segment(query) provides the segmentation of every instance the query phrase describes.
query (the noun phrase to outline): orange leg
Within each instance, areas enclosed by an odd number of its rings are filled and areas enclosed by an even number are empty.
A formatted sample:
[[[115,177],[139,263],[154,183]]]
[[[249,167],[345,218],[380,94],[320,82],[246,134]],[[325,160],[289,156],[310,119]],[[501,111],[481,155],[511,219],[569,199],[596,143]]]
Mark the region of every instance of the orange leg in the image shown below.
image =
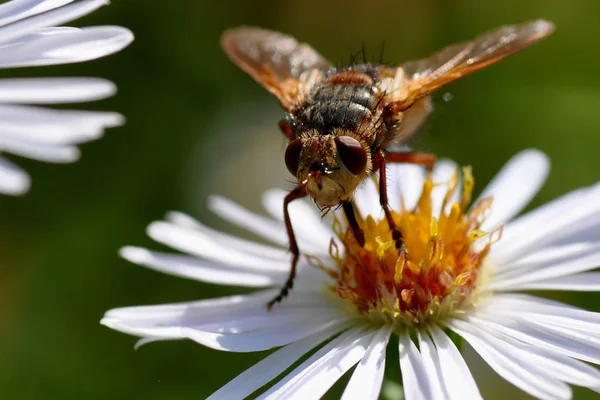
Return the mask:
[[[267,304],[268,309],[271,310],[274,304],[279,302],[288,295],[289,291],[293,288],[293,284],[296,273],[296,268],[299,258],[299,250],[291,222],[289,212],[289,204],[295,200],[303,197],[307,194],[303,186],[299,186],[288,193],[284,199],[284,220],[289,241],[289,249],[292,254],[292,258],[291,267],[287,281],[277,296]]]
[[[400,152],[391,152],[384,155],[384,162],[397,163],[405,163],[422,165],[426,167],[430,171],[431,171],[437,159],[435,155],[431,153]]]
[[[402,236],[394,221],[388,202],[387,193],[386,163],[407,163],[423,165],[431,172],[436,160],[436,155],[429,153],[397,152],[385,154],[379,151],[376,156],[375,165],[379,167],[380,174],[379,179],[380,203],[384,211],[388,225],[392,233],[392,238],[395,240],[397,249],[402,247]]]

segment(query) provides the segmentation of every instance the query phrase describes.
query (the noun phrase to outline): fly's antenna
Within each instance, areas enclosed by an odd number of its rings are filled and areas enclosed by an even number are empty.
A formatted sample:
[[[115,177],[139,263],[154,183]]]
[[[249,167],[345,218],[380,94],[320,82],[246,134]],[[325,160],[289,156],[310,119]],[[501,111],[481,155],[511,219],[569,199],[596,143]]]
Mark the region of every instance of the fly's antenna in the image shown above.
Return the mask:
[[[384,63],[384,56],[385,44],[385,40],[383,40],[381,45],[380,50],[378,64],[383,65]]]
[[[363,40],[361,44],[361,51],[363,63],[365,64],[367,63],[366,50],[364,39]]]

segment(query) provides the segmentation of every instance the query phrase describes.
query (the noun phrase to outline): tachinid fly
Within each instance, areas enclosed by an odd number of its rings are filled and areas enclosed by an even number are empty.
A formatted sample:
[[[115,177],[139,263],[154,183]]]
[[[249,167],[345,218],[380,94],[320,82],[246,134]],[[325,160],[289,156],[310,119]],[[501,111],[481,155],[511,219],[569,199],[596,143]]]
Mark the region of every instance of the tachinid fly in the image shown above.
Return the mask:
[[[526,48],[552,33],[554,25],[541,19],[517,25],[498,28],[469,41],[450,46],[428,58],[392,67],[374,64],[359,64],[340,69],[336,68],[309,46],[281,33],[250,27],[237,28],[224,32],[221,44],[229,58],[275,96],[287,114],[279,125],[289,141],[284,157],[287,168],[298,179],[298,186],[285,197],[283,207],[292,260],[289,278],[278,296],[269,303],[269,307],[283,299],[292,287],[299,255],[299,251],[288,211],[289,202],[310,195],[323,209],[341,205],[358,243],[364,245],[364,235],[357,221],[351,196],[361,182],[375,172],[379,171],[380,202],[397,245],[401,246],[401,235],[394,222],[388,205],[385,170],[386,163],[395,162],[420,164],[432,167],[436,156],[427,153],[391,152],[388,148],[401,144],[414,133],[431,111],[430,94],[448,84]]]

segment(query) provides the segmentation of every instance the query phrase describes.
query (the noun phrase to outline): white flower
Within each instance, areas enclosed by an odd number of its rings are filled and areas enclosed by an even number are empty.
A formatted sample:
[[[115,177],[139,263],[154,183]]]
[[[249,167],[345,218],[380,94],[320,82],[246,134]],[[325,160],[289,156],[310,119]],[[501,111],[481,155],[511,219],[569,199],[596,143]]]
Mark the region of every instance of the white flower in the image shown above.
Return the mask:
[[[544,289],[586,291],[600,291],[600,272],[586,272],[600,265],[600,184],[574,191],[512,221],[538,191],[548,172],[548,159],[540,152],[528,149],[512,158],[467,211],[473,182],[469,169],[463,169],[462,191],[455,163],[440,160],[429,178],[419,166],[389,165],[389,195],[405,244],[405,252],[397,251],[379,207],[377,185],[369,180],[355,195],[367,241],[363,249],[336,216],[331,230],[309,202],[292,204],[292,220],[302,252],[312,256],[303,259],[296,285],[290,296],[268,313],[266,303],[274,297],[287,274],[290,260],[282,217],[282,191],[267,192],[263,203],[273,219],[255,214],[224,198],[212,197],[212,211],[281,247],[269,246],[215,231],[184,215],[170,212],[165,222],[151,223],[147,233],[154,239],[189,255],[162,253],[134,247],[123,247],[121,255],[131,261],[166,273],[207,282],[254,287],[275,287],[257,293],[184,303],[114,309],[107,312],[101,323],[114,329],[143,338],[138,343],[187,338],[215,349],[238,352],[259,351],[283,346],[215,392],[211,399],[236,399],[248,396],[295,366],[258,398],[296,399],[319,398],[346,372],[356,365],[342,398],[347,399],[378,399],[386,361],[400,364],[406,399],[475,399],[481,397],[470,371],[448,332],[458,333],[503,378],[533,396],[542,399],[569,399],[572,395],[570,383],[600,391],[600,372],[585,362],[600,364],[600,314],[514,291]],[[400,359],[385,360],[387,344],[399,346]],[[299,359],[317,347],[317,351],[300,364]]]
[[[114,83],[98,78],[15,78],[0,80],[0,151],[43,161],[60,163],[76,161],[79,156],[77,144],[99,138],[103,133],[104,129],[122,124],[123,119],[120,114],[109,112],[93,112],[45,109],[33,105],[57,104],[92,101],[111,96],[117,91]],[[88,14],[102,6],[108,4],[108,0],[86,0],[75,2],[71,0],[12,0],[0,5],[0,68],[12,68],[63,64],[87,61],[102,57],[120,50],[134,40],[130,30],[116,26],[99,26],[79,28],[59,26]],[[5,158],[0,157],[0,193],[16,195],[26,192],[31,184],[27,173]]]

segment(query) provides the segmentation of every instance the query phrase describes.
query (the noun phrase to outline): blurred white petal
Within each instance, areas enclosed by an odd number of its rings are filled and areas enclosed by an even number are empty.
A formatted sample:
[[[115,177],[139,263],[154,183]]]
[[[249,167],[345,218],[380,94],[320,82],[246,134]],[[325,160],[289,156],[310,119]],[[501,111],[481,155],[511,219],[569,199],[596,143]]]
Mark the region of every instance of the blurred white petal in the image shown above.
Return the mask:
[[[22,19],[0,27],[0,44],[7,42],[35,31],[38,29],[62,24],[77,19],[90,13],[102,6],[108,4],[108,0],[84,0],[58,8],[53,9],[43,13],[35,15],[30,18]]]
[[[12,22],[26,18],[70,3],[75,0],[12,0],[0,5],[0,26],[6,25]]]
[[[0,151],[5,152],[9,152],[21,156],[42,161],[58,163],[67,163],[75,161],[79,158],[80,154],[79,150],[75,147],[71,146],[58,146],[29,143],[23,141],[19,141],[12,138],[4,137],[0,137]]]
[[[114,95],[117,87],[111,82],[97,78],[15,78],[0,80],[0,151],[43,161],[61,163],[76,161],[81,154],[75,145],[101,137],[105,129],[123,124],[123,117],[116,113],[57,110],[36,108],[28,105],[58,104],[94,101]],[[115,26],[105,26],[76,28],[57,26],[86,15],[106,4],[108,0],[85,0],[74,2],[70,0],[11,0],[0,5],[0,68],[9,68],[50,65],[87,61],[111,54],[124,48],[133,40],[133,34],[128,29]],[[2,162],[0,174],[0,194],[22,194],[29,188],[30,182],[28,175],[8,162]]]
[[[0,80],[0,103],[41,104],[54,104],[93,101],[103,99],[111,96],[116,93],[116,86],[111,82],[103,79],[95,78],[18,78],[14,79],[6,79]]]
[[[20,195],[26,193],[30,186],[30,179],[28,174],[23,170],[14,164],[4,158],[0,157],[0,193],[12,195]]]
[[[54,30],[50,33],[46,32],[28,35],[27,40],[20,38],[16,43],[10,43],[0,46],[0,68],[7,68],[54,65],[80,62],[92,60],[109,55],[121,50],[132,42],[133,36],[131,32],[125,28],[114,26],[97,26],[95,27],[86,27],[79,29],[66,29]]]

